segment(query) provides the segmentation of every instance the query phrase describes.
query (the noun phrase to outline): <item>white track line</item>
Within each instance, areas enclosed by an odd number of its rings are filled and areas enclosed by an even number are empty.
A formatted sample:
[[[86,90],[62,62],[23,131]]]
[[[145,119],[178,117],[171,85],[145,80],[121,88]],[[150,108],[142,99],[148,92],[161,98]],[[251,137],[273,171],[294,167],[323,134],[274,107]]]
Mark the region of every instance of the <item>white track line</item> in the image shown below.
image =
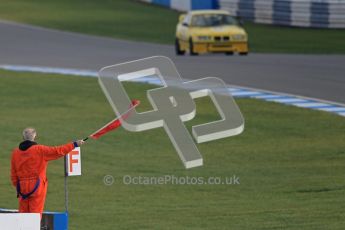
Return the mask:
[[[294,106],[298,107],[311,109],[328,112],[342,116],[345,116],[345,106],[344,104],[312,98],[303,97],[301,96],[282,93],[250,88],[246,87],[230,85],[228,90],[234,97],[247,98],[252,98]],[[61,74],[78,76],[87,77],[98,77],[98,72],[91,70],[74,69],[47,67],[33,66],[11,65],[0,65],[0,69],[19,72],[35,72],[44,73]],[[161,82],[154,78],[146,77],[139,82],[145,82],[153,84],[161,85]]]

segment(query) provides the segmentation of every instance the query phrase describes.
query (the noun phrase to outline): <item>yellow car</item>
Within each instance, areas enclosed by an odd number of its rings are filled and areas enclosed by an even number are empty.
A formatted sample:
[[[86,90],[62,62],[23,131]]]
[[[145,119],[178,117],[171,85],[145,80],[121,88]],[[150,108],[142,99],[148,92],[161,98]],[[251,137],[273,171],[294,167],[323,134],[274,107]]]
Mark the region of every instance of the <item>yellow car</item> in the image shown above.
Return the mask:
[[[226,11],[220,10],[197,10],[195,11],[191,11],[186,14],[180,15],[176,30],[176,36],[175,47],[177,55],[184,55],[187,50],[192,55],[210,52],[223,52],[231,56],[234,52],[238,52],[241,55],[248,55],[248,37],[246,31],[241,27],[239,22]]]

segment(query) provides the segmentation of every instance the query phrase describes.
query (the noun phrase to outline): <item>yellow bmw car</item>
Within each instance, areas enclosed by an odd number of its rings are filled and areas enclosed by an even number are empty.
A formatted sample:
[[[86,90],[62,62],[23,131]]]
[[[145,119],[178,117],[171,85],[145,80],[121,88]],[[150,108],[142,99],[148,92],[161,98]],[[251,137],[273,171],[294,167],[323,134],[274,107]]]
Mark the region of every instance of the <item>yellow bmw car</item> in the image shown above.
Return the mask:
[[[239,53],[241,55],[248,55],[248,37],[246,32],[240,25],[237,19],[229,15],[228,11],[218,10],[197,10],[195,11],[191,11],[186,14],[180,15],[176,30],[175,50],[177,55],[183,55],[188,52],[192,55],[197,55],[202,53],[215,52],[222,52],[231,55],[235,52]]]

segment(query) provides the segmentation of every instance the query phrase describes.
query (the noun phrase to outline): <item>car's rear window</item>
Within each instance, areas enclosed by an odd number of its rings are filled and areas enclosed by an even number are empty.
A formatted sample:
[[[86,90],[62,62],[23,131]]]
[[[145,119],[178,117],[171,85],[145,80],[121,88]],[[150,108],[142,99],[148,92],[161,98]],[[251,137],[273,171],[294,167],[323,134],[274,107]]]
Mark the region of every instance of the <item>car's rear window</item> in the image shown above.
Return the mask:
[[[238,25],[238,24],[237,20],[233,17],[229,15],[223,14],[204,14],[202,15],[194,15],[192,18],[191,22],[191,26],[200,27],[210,27],[214,26],[233,25]]]

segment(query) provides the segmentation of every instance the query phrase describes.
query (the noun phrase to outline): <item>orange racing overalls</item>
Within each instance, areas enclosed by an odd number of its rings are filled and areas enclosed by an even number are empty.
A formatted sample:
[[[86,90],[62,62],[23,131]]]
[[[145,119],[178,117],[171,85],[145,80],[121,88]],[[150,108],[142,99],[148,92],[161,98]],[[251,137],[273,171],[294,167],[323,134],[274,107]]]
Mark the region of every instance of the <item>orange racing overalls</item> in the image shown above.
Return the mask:
[[[12,183],[17,189],[17,196],[19,199],[19,213],[38,213],[42,214],[44,207],[48,184],[46,173],[47,166],[49,161],[57,159],[64,156],[73,150],[76,146],[76,144],[71,142],[67,144],[55,147],[51,147],[37,144],[36,142],[28,141],[24,141],[19,146],[19,148],[14,149],[12,153],[11,166],[11,179]]]

